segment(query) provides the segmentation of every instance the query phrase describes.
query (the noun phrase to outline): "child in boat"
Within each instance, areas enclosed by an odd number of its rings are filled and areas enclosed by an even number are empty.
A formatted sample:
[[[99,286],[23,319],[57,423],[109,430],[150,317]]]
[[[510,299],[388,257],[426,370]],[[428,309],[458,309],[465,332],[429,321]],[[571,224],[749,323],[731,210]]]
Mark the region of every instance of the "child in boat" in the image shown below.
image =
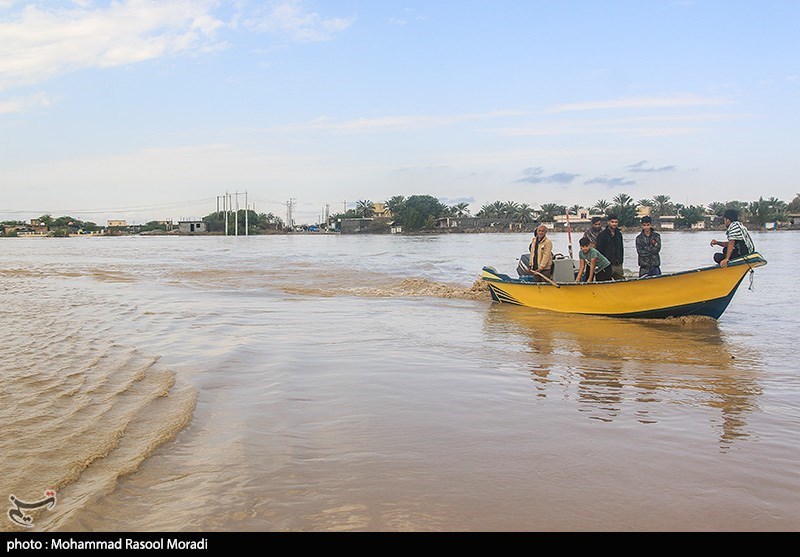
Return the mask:
[[[580,250],[579,256],[580,266],[577,276],[582,278],[586,276],[585,282],[598,281],[607,281],[612,280],[612,273],[610,261],[596,249],[590,245],[591,243],[588,238],[584,237],[579,240]],[[584,270],[588,268],[586,275],[584,275]]]

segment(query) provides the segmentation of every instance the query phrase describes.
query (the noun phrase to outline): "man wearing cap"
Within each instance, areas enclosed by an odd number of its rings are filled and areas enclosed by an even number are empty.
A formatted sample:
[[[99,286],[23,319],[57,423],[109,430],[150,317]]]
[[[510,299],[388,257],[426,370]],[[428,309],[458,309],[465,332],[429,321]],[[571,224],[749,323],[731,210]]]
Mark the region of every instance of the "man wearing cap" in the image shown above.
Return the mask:
[[[645,216],[641,218],[642,232],[635,239],[635,243],[638,255],[639,273],[639,277],[652,276],[657,276],[662,274],[660,268],[660,260],[661,238],[659,233],[652,229],[652,220],[650,216]]]

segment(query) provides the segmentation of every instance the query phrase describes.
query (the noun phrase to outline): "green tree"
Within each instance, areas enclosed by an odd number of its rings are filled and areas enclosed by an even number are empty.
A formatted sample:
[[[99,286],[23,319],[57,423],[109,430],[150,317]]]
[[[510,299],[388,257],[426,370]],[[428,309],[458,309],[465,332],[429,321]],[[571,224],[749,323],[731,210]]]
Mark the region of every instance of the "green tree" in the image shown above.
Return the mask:
[[[501,212],[503,218],[512,220],[516,220],[517,213],[519,205],[517,202],[511,201],[505,201],[503,205]]]
[[[605,215],[610,207],[611,207],[611,203],[604,199],[598,199],[595,203],[591,209],[602,215]]]
[[[490,207],[487,203],[486,205],[481,205],[481,207],[475,215],[477,217],[481,217],[479,218],[486,219],[491,218],[491,216],[489,216]]]
[[[701,205],[687,205],[689,206],[679,205],[678,214],[677,225],[689,228],[693,225],[704,220],[706,212],[706,208]]]
[[[546,203],[541,205],[541,208],[539,214],[539,220],[542,222],[552,222],[555,220],[555,216],[562,215],[566,213],[566,206],[560,204],[552,203]]]
[[[760,197],[758,201],[751,202],[748,207],[750,222],[759,228],[763,228],[766,223],[785,220],[786,216],[786,203],[773,197],[767,200]]]
[[[252,210],[248,210],[240,209],[238,216],[239,234],[260,234],[269,231],[273,231],[282,229],[284,224],[282,220],[271,213],[257,213]],[[202,218],[208,232],[225,233],[225,212],[219,211],[208,215]],[[228,218],[228,235],[236,235],[236,215],[229,213]],[[249,232],[244,228],[247,224],[249,227]]]
[[[519,223],[523,225],[528,224],[534,222],[535,218],[535,209],[527,204],[523,203],[517,207],[517,211],[514,220]]]
[[[653,214],[657,217],[674,214],[675,207],[671,200],[670,196],[664,195],[657,195],[653,197]]]
[[[454,212],[454,216],[458,217],[462,217],[469,216],[470,212],[468,208],[470,204],[465,202],[461,202],[453,206]]]
[[[774,221],[784,221],[788,219],[788,206],[785,202],[774,197],[770,197],[767,201],[774,216]]]
[[[387,209],[391,212],[393,217],[397,217],[401,214],[405,204],[405,196],[394,196],[385,202]]]
[[[374,214],[373,202],[369,200],[361,200],[357,202],[356,212],[363,218],[368,218],[373,216]]]
[[[620,226],[627,227],[636,225],[637,217],[636,207],[632,197],[622,192],[613,198],[614,204],[611,208],[609,214],[614,214],[617,216]]]
[[[793,214],[800,213],[800,193],[798,193],[794,199],[788,204],[787,209],[788,212]]]
[[[154,230],[159,230],[166,231],[166,224],[161,223],[157,221],[149,221],[140,227],[140,232],[144,232]]]
[[[445,206],[437,199],[429,195],[411,195],[405,202],[400,222],[406,230],[411,231],[435,227],[436,219],[441,216]]]
[[[500,201],[496,201],[489,204],[483,205],[481,209],[476,216],[483,218],[503,218],[503,214],[505,206],[504,202]]]
[[[707,208],[718,217],[722,216],[725,210],[725,203],[716,201],[708,204]]]

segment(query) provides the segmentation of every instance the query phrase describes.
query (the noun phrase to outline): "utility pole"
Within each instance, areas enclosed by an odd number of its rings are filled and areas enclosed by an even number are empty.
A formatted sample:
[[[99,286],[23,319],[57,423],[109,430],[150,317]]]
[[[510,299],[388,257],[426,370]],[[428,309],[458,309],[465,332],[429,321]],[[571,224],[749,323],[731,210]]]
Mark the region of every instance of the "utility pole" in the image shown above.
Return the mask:
[[[291,198],[289,204],[290,202],[290,226],[293,231],[294,224],[293,211],[294,205],[295,207],[296,200],[295,198]]]
[[[248,201],[247,190],[245,190],[245,235],[249,237],[249,210]]]
[[[239,191],[238,193],[238,189],[235,193],[236,198],[235,205],[235,236],[238,236],[238,214],[239,210],[238,199]]]
[[[223,203],[225,215],[225,236],[229,235],[228,234],[228,200],[229,196],[227,190],[226,192]]]

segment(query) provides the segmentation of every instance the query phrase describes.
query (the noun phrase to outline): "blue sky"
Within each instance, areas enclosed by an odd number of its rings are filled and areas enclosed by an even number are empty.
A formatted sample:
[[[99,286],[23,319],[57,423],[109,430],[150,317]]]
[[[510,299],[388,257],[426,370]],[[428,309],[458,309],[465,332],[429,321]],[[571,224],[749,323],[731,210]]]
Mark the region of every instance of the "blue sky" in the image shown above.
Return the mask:
[[[662,194],[686,204],[776,197],[788,202],[798,193],[800,123],[800,1],[664,1],[282,0],[273,2],[192,0],[42,1],[0,0],[0,219],[28,219],[49,212],[104,224],[108,218],[125,218],[130,222],[201,217],[215,210],[217,196],[245,189],[256,210],[285,217],[287,200],[294,199],[297,223],[315,223],[328,204],[332,213],[361,200],[384,201],[394,195],[430,194],[449,204],[467,201],[473,213],[494,200],[589,205],[625,192],[636,200]]]

